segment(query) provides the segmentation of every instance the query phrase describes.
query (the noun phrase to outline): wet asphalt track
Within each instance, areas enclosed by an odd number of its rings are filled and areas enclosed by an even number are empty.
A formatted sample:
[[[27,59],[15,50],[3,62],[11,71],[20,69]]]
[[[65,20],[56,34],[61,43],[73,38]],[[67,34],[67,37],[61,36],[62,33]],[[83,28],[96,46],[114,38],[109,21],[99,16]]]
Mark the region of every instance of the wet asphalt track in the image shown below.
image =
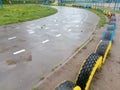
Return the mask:
[[[58,9],[58,13],[48,17],[36,20],[26,22],[22,23],[14,24],[9,25],[0,27],[0,90],[31,90],[32,87],[40,81],[40,78],[46,75],[51,72],[51,71],[55,66],[65,62],[66,58],[67,58],[74,52],[76,48],[82,44],[87,40],[99,19],[96,15],[88,11],[82,9],[63,7],[55,7]],[[13,62],[17,64],[9,65],[8,64],[9,62]]]

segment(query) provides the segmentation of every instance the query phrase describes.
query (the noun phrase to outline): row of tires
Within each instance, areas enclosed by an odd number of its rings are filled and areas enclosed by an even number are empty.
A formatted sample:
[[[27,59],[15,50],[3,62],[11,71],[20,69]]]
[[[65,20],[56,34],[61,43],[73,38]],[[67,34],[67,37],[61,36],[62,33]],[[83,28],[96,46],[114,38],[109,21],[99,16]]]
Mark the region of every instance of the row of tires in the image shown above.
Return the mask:
[[[104,33],[103,32],[102,38],[99,42],[97,46],[96,47],[95,51],[89,56],[88,57],[84,62],[80,70],[76,80],[75,79],[75,83],[74,83],[70,81],[66,81],[61,84],[57,87],[56,88],[55,90],[89,90],[89,87],[94,75],[97,69],[98,70],[99,70],[105,62],[106,59],[108,55],[111,48],[115,33],[116,27],[116,18],[115,13],[112,13],[107,11],[107,12],[103,10],[101,10],[104,14],[110,16],[110,24],[108,25],[107,26]],[[94,7],[96,6],[90,7],[90,6],[88,7],[87,5],[87,8],[90,8],[98,10],[100,8]],[[77,5],[73,5],[72,6],[77,7],[81,7],[83,6]],[[66,4],[66,6],[71,6],[71,4]]]
[[[112,16],[112,13],[111,12],[107,10],[103,10],[103,9],[98,7],[94,5],[84,5],[80,4],[82,5],[78,4],[71,4],[59,3],[54,4],[54,3],[50,5],[55,6],[64,6],[71,7],[84,8],[91,8],[92,9],[101,11],[105,13],[106,15],[111,16]]]

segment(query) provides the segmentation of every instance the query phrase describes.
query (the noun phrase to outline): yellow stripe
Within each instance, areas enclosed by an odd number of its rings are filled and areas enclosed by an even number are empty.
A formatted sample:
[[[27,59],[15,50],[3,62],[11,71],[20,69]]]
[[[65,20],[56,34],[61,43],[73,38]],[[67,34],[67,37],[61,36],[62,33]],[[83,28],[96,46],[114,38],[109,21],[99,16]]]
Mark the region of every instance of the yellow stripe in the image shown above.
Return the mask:
[[[102,41],[103,40],[100,40],[96,47],[95,52],[93,53],[97,53],[96,52],[98,48],[98,47]]]
[[[70,7],[72,7],[72,4],[65,4],[65,6]]]
[[[58,4],[52,4],[52,6],[58,6]]]
[[[99,58],[96,63],[92,70],[91,75],[89,77],[88,81],[86,85],[85,90],[88,90],[93,77],[97,69],[100,65],[102,61],[102,57],[99,57]]]

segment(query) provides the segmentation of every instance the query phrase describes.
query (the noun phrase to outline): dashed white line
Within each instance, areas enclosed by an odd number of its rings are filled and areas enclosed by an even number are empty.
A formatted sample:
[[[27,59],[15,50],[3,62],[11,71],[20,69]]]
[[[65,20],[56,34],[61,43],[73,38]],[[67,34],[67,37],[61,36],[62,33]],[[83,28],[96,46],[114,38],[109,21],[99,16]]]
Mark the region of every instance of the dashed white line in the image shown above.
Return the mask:
[[[45,29],[49,29],[47,26]]]
[[[56,37],[60,37],[61,35],[62,34],[57,34]]]
[[[36,32],[29,32],[29,34],[34,34]]]
[[[29,34],[31,34],[36,33],[32,30],[27,30]]]
[[[71,32],[73,30],[69,29],[68,31]]]
[[[23,49],[21,50],[20,50],[16,52],[12,53],[15,55],[17,55],[18,54],[26,51],[27,50]]]
[[[8,40],[11,40],[16,38],[16,36],[8,38]]]
[[[42,41],[43,44],[49,42],[48,38],[47,40]]]
[[[79,25],[76,25],[76,27],[79,27]]]

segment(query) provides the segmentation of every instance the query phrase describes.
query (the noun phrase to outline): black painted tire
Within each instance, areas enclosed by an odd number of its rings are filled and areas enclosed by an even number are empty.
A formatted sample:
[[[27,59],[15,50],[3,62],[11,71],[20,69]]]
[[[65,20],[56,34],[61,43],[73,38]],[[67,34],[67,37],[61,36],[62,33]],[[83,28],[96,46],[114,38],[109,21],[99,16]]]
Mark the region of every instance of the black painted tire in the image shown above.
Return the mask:
[[[109,44],[109,41],[105,40],[101,42],[98,47],[96,51],[97,54],[104,57],[104,55]]]
[[[115,16],[115,13],[112,13],[111,16]]]
[[[76,83],[76,85],[80,86],[82,90],[85,90],[86,85],[90,76],[93,69],[96,63],[96,62],[100,56],[98,54],[92,53],[86,60],[84,64],[85,65],[83,65],[77,80]]]
[[[104,37],[104,40],[110,40],[112,35],[112,31],[107,31]]]
[[[111,31],[115,30],[115,26],[113,25],[108,25],[106,29],[107,31]]]

